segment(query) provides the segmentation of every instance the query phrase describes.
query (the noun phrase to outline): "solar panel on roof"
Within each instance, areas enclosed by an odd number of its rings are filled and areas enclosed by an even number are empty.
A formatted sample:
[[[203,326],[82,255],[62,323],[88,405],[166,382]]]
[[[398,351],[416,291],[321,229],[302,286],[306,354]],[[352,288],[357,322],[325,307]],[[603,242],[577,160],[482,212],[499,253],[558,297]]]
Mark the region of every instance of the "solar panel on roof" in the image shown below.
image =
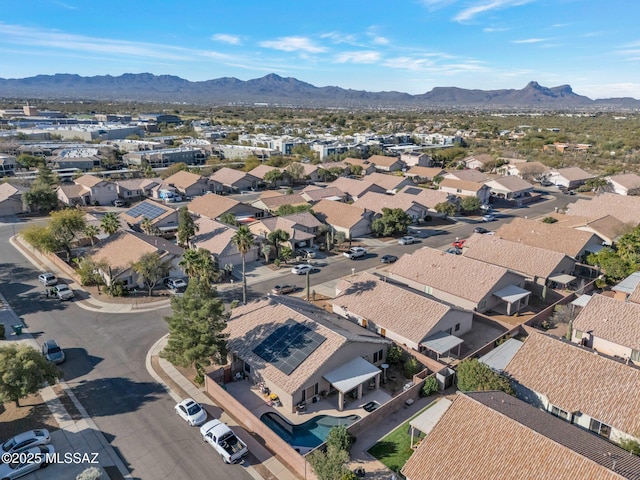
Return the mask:
[[[137,205],[125,213],[130,216],[136,218],[142,216],[148,218],[152,220],[163,214],[166,210],[161,207],[150,203],[144,202]]]
[[[254,353],[264,360],[277,368],[286,375],[290,374],[324,342],[326,338],[320,334],[312,330],[303,324],[288,319],[284,324],[280,326],[253,349]]]

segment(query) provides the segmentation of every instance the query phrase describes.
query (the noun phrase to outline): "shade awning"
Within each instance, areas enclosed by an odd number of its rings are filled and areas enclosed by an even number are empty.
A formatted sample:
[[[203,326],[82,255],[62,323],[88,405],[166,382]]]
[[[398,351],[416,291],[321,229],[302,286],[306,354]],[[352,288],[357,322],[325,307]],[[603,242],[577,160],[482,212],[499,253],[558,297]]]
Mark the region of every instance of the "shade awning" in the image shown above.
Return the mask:
[[[515,285],[510,285],[492,294],[510,304],[512,304],[523,298],[530,296],[531,292]]]
[[[604,248],[604,245],[591,245],[585,248],[585,252],[592,253],[597,253]]]
[[[463,340],[456,336],[439,331],[421,342],[421,345],[434,352],[441,355],[446,353],[464,342]]]
[[[570,283],[576,279],[576,277],[571,275],[565,274],[558,274],[549,277],[548,280],[562,285],[566,285]]]
[[[442,398],[421,414],[410,421],[410,426],[425,434],[429,434],[442,417],[446,412],[453,402],[446,398]]]
[[[342,393],[346,393],[352,390],[361,384],[373,378],[382,372],[379,368],[360,357],[356,358],[324,375],[323,378],[329,382],[332,386]]]

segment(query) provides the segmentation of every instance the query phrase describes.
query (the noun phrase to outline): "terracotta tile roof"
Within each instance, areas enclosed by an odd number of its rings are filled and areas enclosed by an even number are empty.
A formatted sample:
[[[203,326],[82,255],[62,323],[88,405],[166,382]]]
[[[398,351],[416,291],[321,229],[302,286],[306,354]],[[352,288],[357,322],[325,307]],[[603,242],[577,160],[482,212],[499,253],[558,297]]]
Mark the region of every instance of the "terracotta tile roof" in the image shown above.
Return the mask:
[[[58,189],[64,193],[67,198],[72,199],[79,198],[82,193],[88,192],[87,188],[81,185],[75,184],[65,184],[58,187]]]
[[[233,243],[232,238],[238,230],[230,226],[205,217],[200,217],[194,221],[199,228],[198,233],[192,238],[191,242],[199,248],[203,248],[208,250],[214,255],[218,256],[238,253],[237,249]]]
[[[89,188],[93,187],[101,183],[105,183],[104,180],[96,176],[87,174],[81,176],[74,180],[74,183]]]
[[[486,188],[486,184],[469,181],[456,180],[454,179],[446,178],[440,182],[440,188],[446,187],[452,189],[459,189],[463,191],[477,192],[481,190],[482,188]]]
[[[343,160],[343,163],[347,164],[356,165],[357,165],[361,166],[366,169],[372,163],[368,160],[366,159],[361,159],[349,157],[348,157]]]
[[[157,252],[158,248],[154,247],[131,232],[120,230],[99,244],[87,251],[85,255],[93,259],[97,262],[106,262],[114,271],[119,269],[119,273],[129,269],[133,263],[137,262],[144,254]]]
[[[389,167],[393,166],[396,162],[400,162],[400,159],[398,157],[394,157],[379,155],[374,155],[366,159],[371,163],[375,164],[376,166]]]
[[[249,174],[254,176],[255,177],[263,180],[266,173],[273,170],[278,170],[282,172],[284,170],[283,169],[263,164],[257,166],[248,172]]]
[[[260,200],[266,207],[270,209],[277,210],[280,206],[285,205],[291,205],[295,206],[300,205],[305,205],[309,203],[302,195],[298,194],[288,194],[290,195],[283,194],[285,195],[267,197]]]
[[[468,394],[459,393],[453,403],[409,459],[401,471],[408,480],[431,480],[437,471],[437,478],[487,480],[507,479],[512,480],[569,480],[582,479],[619,480],[625,477],[607,468],[613,466],[613,459],[603,454],[610,450],[622,450],[595,436],[501,392],[477,392]],[[593,459],[571,450],[572,446],[586,450]],[[637,479],[637,475],[633,472],[630,478]],[[628,464],[634,466],[632,458]],[[548,438],[547,434],[557,438]]]
[[[227,167],[223,167],[215,172],[209,177],[211,180],[224,185],[232,185],[239,181],[243,180],[254,181],[260,180],[249,173],[238,170],[232,169]]]
[[[17,187],[8,183],[0,183],[0,201],[3,201],[14,195],[23,193],[28,189],[24,188]]]
[[[507,272],[506,268],[489,264],[460,255],[453,255],[428,247],[424,247],[417,250],[412,254],[405,254],[387,270],[394,276],[400,279],[404,278],[474,302],[478,302],[491,292]]]
[[[454,170],[449,172],[445,174],[444,178],[447,179],[458,180],[462,181],[469,182],[483,183],[491,179],[489,176],[484,173],[474,169],[469,169],[465,170]]]
[[[603,193],[589,200],[585,199],[579,199],[574,203],[568,205],[567,214],[593,218],[599,218],[610,215],[625,223],[630,223],[634,226],[638,224],[638,220],[640,217],[640,196],[619,195],[611,193]]]
[[[269,233],[279,229],[288,233],[291,240],[310,240],[316,236],[312,233],[308,233],[302,230],[295,228],[295,222],[284,217],[279,216],[275,217],[270,217],[259,220],[249,225],[250,230],[255,234],[262,237],[266,237]],[[319,225],[323,225],[309,213],[309,214]]]
[[[366,176],[366,181],[373,183],[379,186],[388,191],[397,189],[401,184],[405,184],[411,182],[403,176],[398,175],[379,173],[376,172]]]
[[[366,272],[355,276],[346,277],[339,281],[336,287],[336,297],[331,303],[343,308],[356,315],[374,322],[377,326],[396,333],[409,340],[419,343],[426,338],[437,324],[452,308],[439,302],[387,282],[381,281],[379,277]]]
[[[501,238],[512,241],[555,251],[563,253],[575,259],[580,253],[591,241],[595,234],[553,224],[548,224],[529,219],[515,218],[510,223],[502,225],[496,232],[495,235]]]
[[[150,205],[163,211],[164,212],[152,219],[150,223],[155,224],[160,222],[170,215],[175,215],[176,211],[174,208],[152,200],[147,199],[132,207],[119,215],[120,219],[130,225],[136,225],[144,221],[145,215],[142,213],[134,217],[129,213],[135,210],[140,212],[140,206],[144,204]]]
[[[173,185],[178,188],[183,189],[183,190],[196,184],[201,181],[206,181],[206,178],[200,175],[186,171],[180,171],[163,180],[165,183]]]
[[[510,241],[491,235],[476,234],[467,239],[464,246],[464,256],[519,272],[531,278],[536,277],[546,279],[553,273],[559,273],[558,267],[568,257],[562,253]]]
[[[634,289],[627,299],[628,302],[632,302],[636,304],[640,304],[640,284],[638,284]]]
[[[533,185],[519,177],[514,175],[499,177],[486,183],[491,187],[495,184],[496,185],[504,188],[514,192],[525,190],[533,189],[535,187]]]
[[[567,167],[569,168],[564,168],[556,170],[557,174],[570,181],[574,181],[585,180],[596,177],[589,173],[578,167]]]
[[[573,328],[582,332],[593,331],[593,336],[636,350],[640,350],[640,305],[632,302],[626,302],[598,294],[594,294],[589,302],[580,312],[573,322]],[[634,291],[638,290],[637,286]]]
[[[323,225],[314,215],[308,212],[303,212],[299,213],[296,213],[279,217],[280,218],[293,223],[294,225],[298,225],[303,226],[307,228],[315,228],[319,227]]]
[[[340,202],[324,199],[313,206],[313,211],[317,218],[327,224],[333,225],[345,228],[351,228],[366,217],[365,209],[352,205]]]
[[[614,182],[625,188],[630,190],[635,189],[640,189],[640,178],[637,174],[631,173],[621,174],[608,177],[610,182]]]
[[[344,192],[339,189],[335,187],[323,187],[309,186],[302,190],[302,195],[310,201],[318,201],[324,198],[335,197],[343,198],[346,196]]]
[[[339,330],[321,319],[327,313],[299,299],[279,297],[267,297],[233,309],[225,333],[229,334],[228,349],[250,364],[252,368],[264,378],[274,383],[288,393],[292,393],[304,386],[308,379],[313,375],[339,350],[345,348],[353,349],[357,341],[380,342],[377,338],[351,334],[345,330]],[[286,375],[274,366],[253,353],[253,349],[289,319],[304,325],[327,339],[297,367],[290,375]],[[357,348],[352,355],[358,356]]]
[[[188,204],[188,211],[194,214],[207,217],[211,219],[216,219],[241,203],[231,198],[211,193],[196,198]]]
[[[537,161],[528,162],[520,163],[513,165],[513,168],[517,169],[520,174],[527,174],[534,173],[532,174],[544,173],[549,171],[548,167],[542,163]]]
[[[399,208],[406,212],[414,206],[427,210],[428,207],[423,200],[419,197],[404,193],[398,193],[394,195],[372,192],[366,192],[363,196],[358,198],[353,204],[355,206],[368,209],[380,214],[382,214],[383,208]]]
[[[419,202],[428,206],[432,209],[438,204],[448,201],[451,194],[443,191],[423,188],[415,186],[405,186],[398,193],[405,193],[419,198]]]
[[[640,389],[640,370],[596,353],[591,350],[539,333],[534,332],[527,339],[503,371],[511,378],[528,389],[545,395],[551,404],[568,412],[580,412],[621,431],[636,436],[640,430],[640,397],[637,393]]]
[[[629,225],[610,215],[599,218],[593,217],[583,217],[575,215],[570,215],[552,212],[547,215],[558,220],[555,225],[573,228],[584,231],[593,231],[604,240],[610,240],[614,241],[621,235],[629,230]],[[542,221],[542,217],[538,220]]]
[[[484,165],[488,164],[495,161],[495,160],[491,155],[487,154],[477,154],[466,158],[462,160],[462,162],[469,163],[476,161],[477,161]]]
[[[358,180],[345,177],[339,177],[328,185],[328,187],[335,187],[353,197],[359,197],[365,192],[370,190],[377,191],[384,193],[384,188],[374,185],[367,180]]]

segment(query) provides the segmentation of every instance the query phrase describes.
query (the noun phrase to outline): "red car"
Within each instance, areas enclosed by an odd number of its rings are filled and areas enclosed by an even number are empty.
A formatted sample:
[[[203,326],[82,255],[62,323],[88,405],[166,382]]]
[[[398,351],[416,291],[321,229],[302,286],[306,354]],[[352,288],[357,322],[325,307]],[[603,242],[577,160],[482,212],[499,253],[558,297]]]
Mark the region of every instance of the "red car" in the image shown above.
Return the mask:
[[[457,240],[452,243],[453,247],[460,249],[462,249],[466,240],[467,239],[463,239],[461,240]]]

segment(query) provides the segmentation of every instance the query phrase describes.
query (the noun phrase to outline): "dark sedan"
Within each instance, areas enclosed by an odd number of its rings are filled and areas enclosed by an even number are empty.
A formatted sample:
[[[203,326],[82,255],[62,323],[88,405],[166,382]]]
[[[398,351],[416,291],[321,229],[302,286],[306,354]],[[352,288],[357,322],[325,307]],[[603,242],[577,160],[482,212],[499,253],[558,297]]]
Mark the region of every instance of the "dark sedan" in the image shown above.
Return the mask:
[[[381,263],[393,263],[398,260],[398,257],[393,255],[385,255],[381,257]]]

